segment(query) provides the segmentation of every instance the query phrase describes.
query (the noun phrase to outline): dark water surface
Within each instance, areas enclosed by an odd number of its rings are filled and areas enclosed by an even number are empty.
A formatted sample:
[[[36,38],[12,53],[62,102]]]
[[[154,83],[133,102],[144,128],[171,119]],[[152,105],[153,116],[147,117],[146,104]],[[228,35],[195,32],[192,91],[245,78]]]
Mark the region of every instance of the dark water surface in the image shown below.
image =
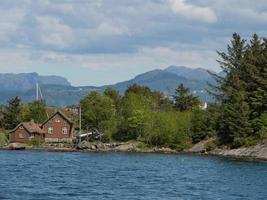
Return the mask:
[[[47,152],[25,151],[0,151],[0,199],[39,200],[61,199],[66,200],[73,199],[78,200],[97,199],[120,199],[124,200],[133,199],[149,199],[153,200],[160,199],[225,199],[229,200],[234,199],[267,199],[267,163],[233,161],[220,158],[191,156],[185,155],[138,154],[116,153],[63,153]]]

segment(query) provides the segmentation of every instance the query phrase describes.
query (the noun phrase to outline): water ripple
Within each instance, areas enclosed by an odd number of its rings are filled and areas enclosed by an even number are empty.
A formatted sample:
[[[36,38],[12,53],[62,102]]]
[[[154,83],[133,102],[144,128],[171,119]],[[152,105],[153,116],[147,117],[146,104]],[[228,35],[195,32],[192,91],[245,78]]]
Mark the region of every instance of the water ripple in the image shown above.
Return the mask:
[[[232,161],[218,158],[178,155],[144,154],[110,153],[65,153],[45,152],[23,151],[0,151],[0,199],[11,200],[48,200],[61,199],[68,200],[73,199],[77,200],[98,199],[122,199],[126,200],[131,199],[142,199],[149,200],[166,199],[170,200],[175,199],[209,199],[213,200],[220,199],[266,199],[267,195],[266,184],[267,186],[267,164],[265,163]]]

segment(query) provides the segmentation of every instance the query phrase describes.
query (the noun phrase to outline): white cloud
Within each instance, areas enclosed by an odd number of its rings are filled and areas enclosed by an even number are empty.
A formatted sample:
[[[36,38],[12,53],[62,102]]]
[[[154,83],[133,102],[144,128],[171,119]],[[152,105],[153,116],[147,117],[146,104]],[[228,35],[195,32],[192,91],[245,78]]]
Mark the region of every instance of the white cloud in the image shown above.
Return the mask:
[[[61,48],[65,48],[69,46],[71,41],[73,37],[72,33],[72,29],[64,23],[64,22],[57,18],[49,16],[39,16],[35,18],[38,24],[37,28],[38,30],[40,39],[42,44],[52,47]]]
[[[94,31],[96,35],[100,34],[101,35],[121,35],[128,34],[128,30],[126,26],[115,25],[111,25],[107,23],[101,23]]]
[[[0,42],[8,42],[12,43],[11,38],[13,35],[17,35],[18,34],[17,31],[19,27],[19,22],[20,24],[23,19],[23,18],[25,15],[25,11],[21,9],[17,8],[11,10],[3,9],[0,6]]]
[[[1,48],[0,51],[0,66],[1,72],[16,72],[14,73],[20,72],[24,70],[28,69],[28,68],[32,62],[30,59],[30,53],[28,50],[22,49],[15,49],[15,50],[12,48]]]
[[[180,65],[187,66],[195,68],[200,67],[216,70],[217,65],[216,60],[217,55],[215,51],[209,50],[204,50],[200,51],[196,49],[181,49],[158,46],[153,48],[149,47],[141,47],[138,51],[134,53],[111,54],[70,54],[42,51],[39,56],[37,60],[41,60],[44,62],[67,64],[71,63],[81,67],[97,71],[101,71],[113,69],[114,70],[135,68],[146,67],[146,70],[156,68],[164,68],[170,65]]]
[[[213,10],[209,7],[202,7],[187,3],[186,2],[185,0],[169,0],[170,5],[172,10],[174,13],[183,17],[191,20],[200,21],[208,23],[213,23],[217,21],[217,17]]]
[[[43,53],[38,53],[40,54],[38,58],[39,59],[40,59],[46,62],[57,63],[64,63],[73,61],[72,56],[73,58],[73,56],[66,54],[59,53],[53,52],[41,52]]]

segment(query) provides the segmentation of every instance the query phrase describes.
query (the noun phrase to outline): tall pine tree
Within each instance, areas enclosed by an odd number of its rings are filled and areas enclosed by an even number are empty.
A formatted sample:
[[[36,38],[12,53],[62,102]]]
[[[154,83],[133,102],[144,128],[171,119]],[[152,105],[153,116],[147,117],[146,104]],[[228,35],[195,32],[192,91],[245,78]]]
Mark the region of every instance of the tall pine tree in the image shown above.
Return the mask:
[[[175,99],[175,108],[180,111],[183,111],[190,110],[195,107],[199,105],[200,105],[200,100],[196,97],[191,94],[190,93],[190,89],[183,86],[185,85],[181,84],[176,88],[174,99]]]
[[[10,100],[9,101],[7,106],[5,106],[1,112],[2,116],[2,123],[1,123],[4,128],[8,130],[15,128],[20,122],[19,118],[20,118],[21,105],[21,101],[19,97],[16,97]]]
[[[260,39],[257,34],[253,35],[250,41],[246,43],[238,34],[234,34],[230,45],[228,45],[227,52],[218,52],[221,59],[219,63],[225,74],[225,77],[220,77],[217,75],[213,75],[218,84],[212,87],[211,91],[221,103],[221,111],[219,114],[218,127],[217,132],[220,138],[224,142],[231,143],[237,146],[249,143],[267,136],[267,39]]]
[[[236,137],[237,138],[242,137],[247,134],[251,132],[251,127],[249,119],[249,107],[246,101],[245,82],[241,79],[241,75],[243,71],[244,58],[245,52],[247,48],[243,39],[239,35],[235,33],[231,41],[231,44],[227,46],[227,52],[218,52],[221,59],[218,61],[226,77],[220,77],[217,75],[212,75],[217,82],[217,84],[211,88],[211,93],[213,93],[217,99],[221,104],[221,109],[218,120],[218,128],[217,133],[222,142],[227,143],[232,143]]]
[[[265,81],[263,76],[264,70],[264,61],[263,46],[262,41],[257,34],[254,34],[251,39],[245,54],[244,61],[244,69],[241,77],[245,84],[245,87],[247,98],[246,100],[249,106],[250,112],[250,120],[252,125],[253,131],[253,136],[255,136],[259,130],[263,127],[261,122],[260,117],[264,111],[264,106],[263,97],[266,92],[264,88],[264,83]]]

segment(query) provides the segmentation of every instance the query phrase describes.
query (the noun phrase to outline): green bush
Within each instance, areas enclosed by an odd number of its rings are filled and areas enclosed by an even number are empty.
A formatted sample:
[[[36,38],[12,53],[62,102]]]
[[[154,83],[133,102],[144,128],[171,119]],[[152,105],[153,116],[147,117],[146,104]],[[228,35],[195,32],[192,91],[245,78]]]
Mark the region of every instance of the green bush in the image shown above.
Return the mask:
[[[179,112],[173,111],[171,112],[152,112],[149,114],[150,118],[148,125],[143,137],[147,144],[158,146],[171,146],[173,147],[178,145],[181,146],[187,146],[191,144],[191,139],[189,135],[190,126],[191,112]]]
[[[267,113],[265,113],[261,115],[260,119],[261,125],[262,125],[260,130],[259,130],[257,134],[259,138],[259,139],[263,140],[261,139],[267,139]]]
[[[231,146],[233,148],[237,148],[243,146],[251,146],[257,144],[258,140],[258,139],[252,136],[248,136],[250,137],[235,137]]]
[[[104,136],[101,137],[101,142],[105,143],[109,143],[111,140],[111,135],[106,133],[102,135]]]
[[[211,105],[207,110],[203,110],[197,109],[193,110],[192,114],[191,127],[191,135],[192,141],[194,144],[200,142],[200,141],[205,139],[205,138],[213,136],[216,134],[215,129],[216,129],[217,113],[217,107],[213,105]]]
[[[35,138],[33,138],[28,142],[26,143],[29,145],[36,146],[34,147],[39,147],[41,143],[39,138],[33,137]]]
[[[258,136],[260,140],[267,139],[267,127],[262,127],[262,129],[258,132]]]
[[[3,133],[0,133],[0,147],[5,146],[8,142],[7,134]]]
[[[215,149],[217,145],[215,141],[210,141],[205,144],[205,148],[207,151],[211,151]]]
[[[147,149],[148,147],[148,145],[142,142],[139,142],[137,146],[137,148],[142,149]]]

